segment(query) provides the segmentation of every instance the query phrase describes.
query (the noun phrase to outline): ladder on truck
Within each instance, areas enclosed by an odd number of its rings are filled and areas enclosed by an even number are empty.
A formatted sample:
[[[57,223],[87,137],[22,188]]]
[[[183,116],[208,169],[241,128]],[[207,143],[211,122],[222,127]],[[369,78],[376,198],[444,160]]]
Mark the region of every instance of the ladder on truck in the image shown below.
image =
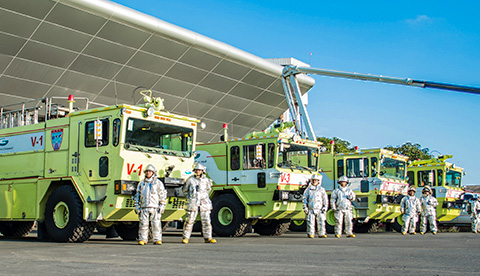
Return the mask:
[[[296,131],[302,138],[316,141],[316,137],[313,130],[308,113],[302,99],[302,96],[298,82],[296,78],[297,74],[311,74],[334,77],[360,80],[412,86],[424,88],[432,88],[474,94],[480,94],[480,88],[475,87],[452,84],[406,78],[389,77],[378,75],[365,74],[332,70],[306,67],[301,67],[288,65],[284,67],[282,74],[282,81],[289,109],[292,116]]]

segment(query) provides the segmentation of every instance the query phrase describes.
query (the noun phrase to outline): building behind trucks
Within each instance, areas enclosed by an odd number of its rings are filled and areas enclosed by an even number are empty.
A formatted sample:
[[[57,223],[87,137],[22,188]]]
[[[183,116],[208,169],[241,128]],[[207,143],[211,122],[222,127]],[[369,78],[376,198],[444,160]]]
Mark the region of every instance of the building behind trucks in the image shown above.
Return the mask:
[[[138,232],[138,218],[134,211],[133,195],[147,165],[152,164],[156,167],[158,175],[167,188],[168,194],[167,207],[161,219],[166,222],[180,219],[184,214],[185,197],[182,192],[183,181],[191,174],[198,120],[163,111],[162,99],[153,97],[142,91],[147,103],[140,107],[125,104],[75,111],[51,104],[52,100],[48,98],[40,99],[34,107],[26,107],[27,103],[22,103],[20,109],[8,111],[2,107],[0,137],[0,232],[5,236],[24,236],[30,231],[35,222],[39,222],[39,233],[60,242],[81,242],[88,240],[97,224],[103,227],[115,226],[118,233],[124,240],[135,240]],[[38,116],[42,108],[46,111],[44,116]]]
[[[305,216],[302,210],[303,202],[303,189],[311,177],[316,171],[321,143],[303,139],[294,133],[290,133],[286,130],[294,124],[286,122],[273,127],[268,131],[248,134],[245,138],[237,139],[228,139],[225,131],[224,141],[197,145],[197,162],[206,166],[208,175],[213,181],[211,196],[213,204],[212,217],[213,231],[220,236],[241,236],[248,232],[252,227],[255,232],[261,235],[280,235],[287,231],[292,219],[298,219]]]
[[[433,196],[437,198],[439,204],[436,208],[437,220],[440,225],[444,222],[447,224],[451,221],[460,216],[462,209],[465,209],[467,201],[463,199],[464,191],[462,184],[462,178],[465,173],[464,169],[446,161],[448,159],[454,157],[451,155],[443,155],[427,160],[416,160],[411,162],[408,167],[408,181],[410,185],[414,185],[417,189],[416,196],[421,197],[423,188],[428,185],[432,188]],[[400,217],[396,223],[392,225],[396,231],[400,231],[403,223]]]

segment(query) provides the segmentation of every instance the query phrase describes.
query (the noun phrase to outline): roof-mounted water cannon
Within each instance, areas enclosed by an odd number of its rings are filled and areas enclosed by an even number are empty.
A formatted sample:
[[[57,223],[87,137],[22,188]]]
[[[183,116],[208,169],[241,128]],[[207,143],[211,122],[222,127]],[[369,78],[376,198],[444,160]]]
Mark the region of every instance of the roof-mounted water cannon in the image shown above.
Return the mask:
[[[147,108],[146,117],[152,116],[153,115],[155,111],[160,111],[164,110],[164,101],[162,98],[158,97],[153,97],[152,92],[151,90],[144,90],[139,92],[142,95],[145,102],[145,107]]]

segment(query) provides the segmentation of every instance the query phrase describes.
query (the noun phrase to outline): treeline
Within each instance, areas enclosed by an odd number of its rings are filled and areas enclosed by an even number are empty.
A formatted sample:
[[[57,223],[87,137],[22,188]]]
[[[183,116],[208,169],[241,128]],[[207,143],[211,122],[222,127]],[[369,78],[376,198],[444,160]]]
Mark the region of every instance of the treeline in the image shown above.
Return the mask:
[[[388,145],[382,148],[390,150],[397,154],[401,154],[407,156],[412,160],[416,160],[418,159],[422,160],[434,158],[430,152],[429,148],[422,148],[421,144],[415,143],[407,142],[403,144],[395,146]],[[330,138],[326,137],[317,137],[317,141],[322,142],[325,147],[327,152],[331,152],[331,142],[333,139],[334,143],[333,149],[335,153],[344,153],[351,152],[355,151],[355,146],[352,146],[350,142],[337,137]]]

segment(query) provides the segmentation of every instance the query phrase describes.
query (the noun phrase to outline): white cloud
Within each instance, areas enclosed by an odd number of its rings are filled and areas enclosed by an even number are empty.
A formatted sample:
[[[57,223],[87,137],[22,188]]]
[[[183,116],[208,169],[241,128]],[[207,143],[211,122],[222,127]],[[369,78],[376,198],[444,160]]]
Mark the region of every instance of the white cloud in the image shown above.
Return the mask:
[[[419,15],[414,19],[408,19],[404,20],[410,25],[414,25],[427,24],[433,22],[433,19],[429,17],[426,15]]]

